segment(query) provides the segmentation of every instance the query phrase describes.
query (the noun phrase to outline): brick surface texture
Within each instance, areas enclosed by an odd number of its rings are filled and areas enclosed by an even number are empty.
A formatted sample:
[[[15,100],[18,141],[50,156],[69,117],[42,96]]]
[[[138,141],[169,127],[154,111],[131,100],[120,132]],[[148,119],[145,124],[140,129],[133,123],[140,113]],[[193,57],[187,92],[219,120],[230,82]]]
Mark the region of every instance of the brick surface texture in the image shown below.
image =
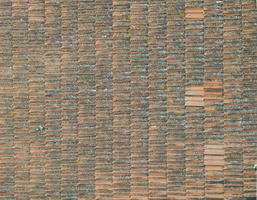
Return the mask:
[[[256,1],[251,0],[56,0],[0,0],[0,200],[188,200],[231,200],[256,199],[256,174],[253,166],[257,163],[257,17]]]

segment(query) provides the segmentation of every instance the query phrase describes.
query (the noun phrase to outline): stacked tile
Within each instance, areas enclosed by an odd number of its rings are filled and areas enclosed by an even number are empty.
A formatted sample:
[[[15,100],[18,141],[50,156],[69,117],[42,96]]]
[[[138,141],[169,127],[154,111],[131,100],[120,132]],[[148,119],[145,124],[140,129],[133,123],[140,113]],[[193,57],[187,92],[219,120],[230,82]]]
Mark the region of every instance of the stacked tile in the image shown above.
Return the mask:
[[[149,1],[105,0],[1,0],[0,5],[0,84],[0,122],[1,126],[0,143],[0,199],[125,199],[234,199],[253,198],[256,194],[256,175],[253,167],[256,163],[257,133],[256,44],[256,9],[254,1],[226,0],[222,1],[200,0],[153,0]]]
[[[112,199],[112,156],[112,149],[113,117],[113,86],[112,81],[113,77],[112,68],[112,48],[113,44],[112,39],[112,2],[108,0],[95,0],[95,8],[96,16],[95,20],[96,60],[95,72],[96,78],[96,142],[95,157],[96,161],[95,166],[95,199]]]
[[[175,0],[167,2],[167,42],[167,117],[167,150],[167,199],[185,199],[186,196],[185,191],[185,66],[185,21],[184,16],[185,4],[184,0],[179,1]]]
[[[79,108],[78,113],[78,174],[78,199],[95,199],[95,140],[96,134],[95,111],[96,107],[95,102],[96,91],[95,72],[95,31],[94,27],[95,23],[95,1],[93,0],[83,1],[85,0],[78,0],[78,51],[79,49],[78,56],[78,88],[79,92],[78,97]]]
[[[204,113],[203,94],[204,72],[204,30],[203,26],[204,24],[203,1],[186,1],[186,40],[186,50],[185,54],[186,60],[186,95],[185,99],[186,113],[186,138],[185,142],[186,154],[186,194],[188,199],[196,199],[203,198],[205,190],[204,161]]]
[[[148,74],[149,84],[149,135],[148,139],[149,167],[149,199],[167,199],[167,181],[166,177],[167,169],[167,165],[166,128],[167,115],[166,112],[166,65],[167,61],[166,52],[166,2],[154,0],[149,3],[148,12],[148,21],[149,29],[148,36],[149,62],[148,68],[149,76]],[[146,76],[147,72],[145,72]]]
[[[45,104],[44,97],[45,99],[44,82],[44,2],[36,0],[29,0],[28,15],[28,64],[29,74],[28,78],[29,82],[29,129],[28,133],[30,138],[30,199],[45,199],[45,174],[44,170],[45,154],[45,137],[44,133],[45,113]]]
[[[77,20],[77,13],[78,9],[76,0],[62,0],[61,5],[61,40],[62,44],[61,48],[62,52],[61,59],[61,105],[62,119],[61,123],[62,127],[61,132],[61,199],[77,199],[77,189],[78,173],[77,169],[78,149],[78,120],[77,116],[78,110],[78,85],[77,81],[78,55],[78,36],[77,29],[78,31]]]
[[[45,141],[45,175],[46,193],[45,198],[50,199],[60,199],[61,187],[61,89],[61,72],[60,68],[61,64],[61,13],[60,3],[56,1],[50,0],[45,0],[45,52],[44,56],[45,64],[45,123],[44,129]]]
[[[113,78],[113,195],[112,199],[122,200],[123,199],[125,200],[130,199],[130,90],[130,72],[129,35],[127,31],[129,28],[129,18],[128,20],[130,4],[128,0],[113,0],[113,11],[112,15],[113,19]]]
[[[241,62],[242,57],[241,22],[241,1],[237,0],[236,1],[226,0],[223,3],[223,31],[224,37],[223,48],[224,56],[223,54],[224,78],[224,145],[225,153],[224,184],[224,199],[235,198],[242,198],[243,188],[243,152],[242,145],[243,140],[242,133],[242,118],[241,114],[242,104],[242,73],[241,69],[242,61]]]
[[[256,6],[254,1],[242,1],[242,33],[243,41],[242,39],[243,46],[242,65],[243,87],[243,100],[242,115],[243,113],[242,123],[244,136],[243,143],[243,154],[244,170],[243,174],[244,180],[244,197],[256,197],[256,176],[255,171],[253,167],[257,162],[256,160],[257,156],[257,126],[256,122],[257,116],[257,93],[256,89],[257,81],[256,77],[257,69],[256,67],[257,63],[257,58],[256,60],[257,53],[256,48],[257,44],[256,35],[257,31],[256,22]]]
[[[144,200],[149,198],[148,193],[148,125],[148,77],[146,72],[148,65],[148,46],[146,42],[148,38],[148,21],[147,17],[148,13],[148,5],[146,1],[140,1],[134,1],[130,3],[130,28],[129,32],[130,36],[130,53],[131,75],[131,112],[130,118],[131,122],[130,126],[131,136],[131,191],[130,195],[131,199]]]
[[[13,131],[13,108],[12,110],[13,102],[13,95],[12,72],[12,37],[11,39],[12,31],[12,24],[11,22],[12,18],[11,1],[1,1],[0,6],[0,17],[1,21],[0,28],[0,73],[1,71],[0,82],[1,85],[0,90],[0,148],[0,175],[1,179],[0,184],[0,199],[14,199],[14,159],[13,142],[14,138]]]
[[[218,144],[214,142],[209,143],[211,142],[206,143],[204,147],[205,149],[204,153],[205,175],[206,180],[205,183],[205,197],[208,199],[224,199],[224,177],[223,173],[224,163],[224,148],[223,144]]]
[[[13,93],[14,131],[14,143],[15,165],[15,174],[14,185],[15,189],[14,196],[15,199],[30,199],[30,190],[29,192],[30,180],[29,173],[30,169],[29,144],[29,139],[28,135],[29,127],[28,121],[29,115],[29,108],[28,77],[29,73],[28,66],[28,0],[12,0],[12,53],[13,75],[13,87],[14,93]]]
[[[204,124],[205,146],[205,156],[204,160],[205,168],[205,197],[211,199],[224,199],[224,176],[223,172],[224,168],[224,151],[223,147],[224,139],[224,118],[223,103],[224,105],[223,96],[223,44],[222,46],[223,38],[223,22],[222,3],[221,1],[217,2],[216,1],[204,0],[204,54],[205,58],[204,73],[204,107],[205,113]]]

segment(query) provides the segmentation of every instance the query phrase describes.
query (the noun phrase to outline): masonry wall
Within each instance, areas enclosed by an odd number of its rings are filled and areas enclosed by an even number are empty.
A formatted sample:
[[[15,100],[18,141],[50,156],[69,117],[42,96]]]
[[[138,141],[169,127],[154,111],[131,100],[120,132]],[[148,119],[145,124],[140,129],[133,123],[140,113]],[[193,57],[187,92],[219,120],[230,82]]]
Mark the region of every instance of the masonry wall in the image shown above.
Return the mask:
[[[257,162],[257,41],[256,6],[254,0],[226,0],[220,1],[202,0],[34,0],[0,0],[0,199],[6,200],[17,199],[21,200],[36,199],[126,200],[227,199],[241,199],[254,198],[256,191],[255,171],[253,167]]]

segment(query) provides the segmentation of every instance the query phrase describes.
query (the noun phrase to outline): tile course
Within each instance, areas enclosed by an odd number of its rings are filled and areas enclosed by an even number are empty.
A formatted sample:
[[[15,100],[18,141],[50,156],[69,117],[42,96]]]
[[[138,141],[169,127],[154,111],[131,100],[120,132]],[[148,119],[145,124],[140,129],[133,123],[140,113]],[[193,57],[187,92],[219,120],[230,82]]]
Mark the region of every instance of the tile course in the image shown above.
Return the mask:
[[[0,114],[0,178],[0,199],[66,199],[106,200],[183,199],[242,199],[256,196],[256,184],[254,166],[257,162],[257,78],[257,33],[255,0],[225,0],[221,1],[201,0],[140,0],[136,1],[120,0],[1,0],[0,5]]]

